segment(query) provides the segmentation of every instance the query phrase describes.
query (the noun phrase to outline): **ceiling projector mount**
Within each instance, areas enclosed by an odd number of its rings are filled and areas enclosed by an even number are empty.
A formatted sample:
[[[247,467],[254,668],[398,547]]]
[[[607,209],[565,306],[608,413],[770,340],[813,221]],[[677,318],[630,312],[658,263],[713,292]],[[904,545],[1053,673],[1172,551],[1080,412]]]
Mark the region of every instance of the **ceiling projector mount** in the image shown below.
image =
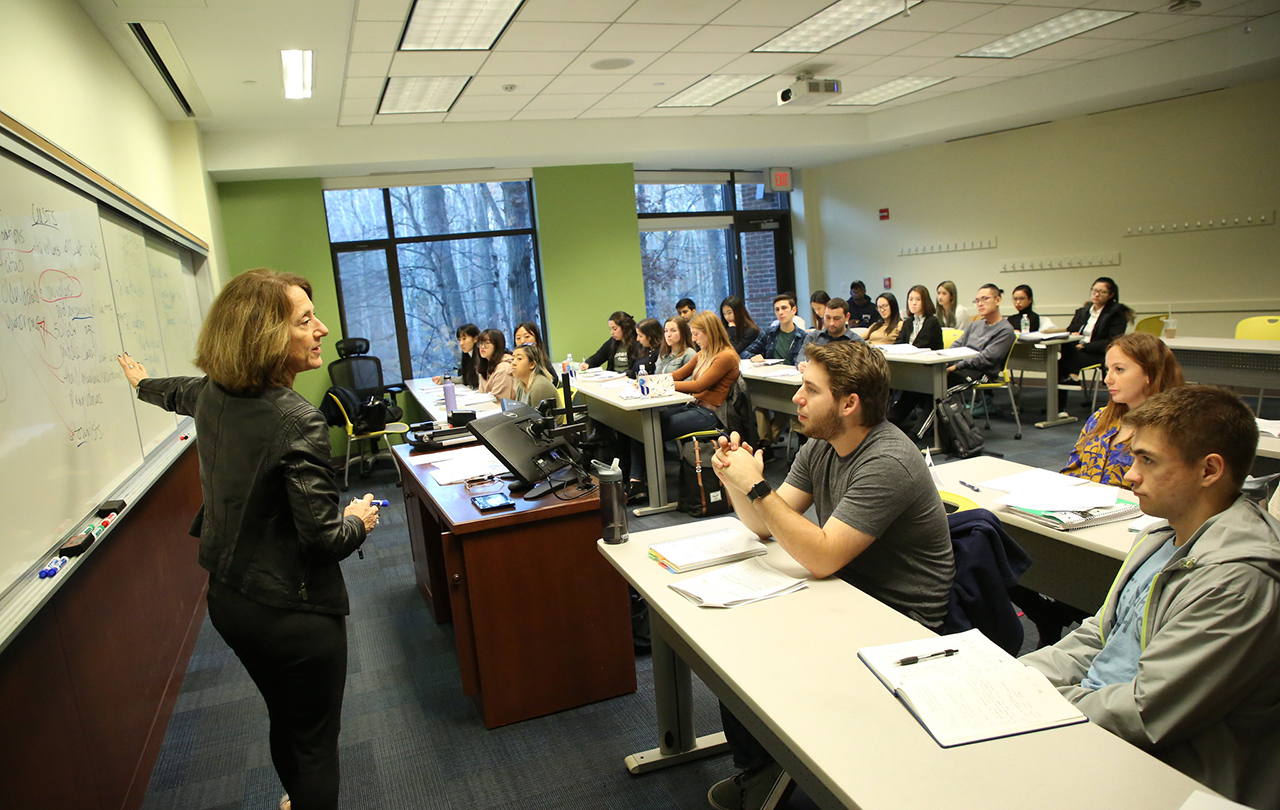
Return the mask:
[[[841,95],[841,85],[839,79],[817,79],[810,73],[802,73],[797,76],[794,84],[777,92],[777,106],[793,105],[798,106],[808,106],[825,104]]]

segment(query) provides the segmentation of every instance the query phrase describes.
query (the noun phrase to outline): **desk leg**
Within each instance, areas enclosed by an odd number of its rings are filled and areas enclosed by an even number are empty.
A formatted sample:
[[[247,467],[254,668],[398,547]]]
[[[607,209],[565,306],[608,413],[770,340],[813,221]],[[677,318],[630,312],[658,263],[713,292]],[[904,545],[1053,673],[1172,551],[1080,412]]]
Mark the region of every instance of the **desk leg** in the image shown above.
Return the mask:
[[[636,508],[632,512],[637,516],[642,516],[672,511],[678,507],[677,503],[669,501],[667,491],[665,465],[659,408],[649,408],[642,411],[643,439],[647,469],[647,481],[650,506]]]
[[[1046,421],[1037,422],[1036,427],[1040,429],[1077,422],[1076,418],[1058,410],[1058,368],[1059,352],[1058,347],[1050,345],[1046,347]]]
[[[935,364],[933,368],[933,399],[929,407],[935,410],[935,415],[933,421],[933,446],[929,451],[933,453],[942,453],[940,424],[940,420],[936,417],[936,403],[945,397],[947,385],[947,379],[946,364]]]
[[[723,731],[700,738],[694,736],[691,672],[688,666],[672,649],[666,640],[665,633],[669,631],[663,620],[655,611],[651,611],[652,652],[655,697],[660,747],[633,754],[624,759],[630,773],[638,774],[726,752],[727,746]]]

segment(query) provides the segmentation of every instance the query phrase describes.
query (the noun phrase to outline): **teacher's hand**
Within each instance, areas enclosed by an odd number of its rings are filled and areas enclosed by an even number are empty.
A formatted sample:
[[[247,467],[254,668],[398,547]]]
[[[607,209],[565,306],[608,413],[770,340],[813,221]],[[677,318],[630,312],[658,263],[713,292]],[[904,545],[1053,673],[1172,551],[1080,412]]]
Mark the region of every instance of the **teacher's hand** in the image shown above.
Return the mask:
[[[366,493],[361,499],[353,499],[344,511],[344,516],[354,515],[364,523],[367,533],[372,531],[378,524],[379,520],[378,507],[372,505],[373,493]]]
[[[117,359],[123,370],[130,385],[136,389],[141,381],[149,376],[144,365],[130,357],[127,352],[122,355],[118,355]]]

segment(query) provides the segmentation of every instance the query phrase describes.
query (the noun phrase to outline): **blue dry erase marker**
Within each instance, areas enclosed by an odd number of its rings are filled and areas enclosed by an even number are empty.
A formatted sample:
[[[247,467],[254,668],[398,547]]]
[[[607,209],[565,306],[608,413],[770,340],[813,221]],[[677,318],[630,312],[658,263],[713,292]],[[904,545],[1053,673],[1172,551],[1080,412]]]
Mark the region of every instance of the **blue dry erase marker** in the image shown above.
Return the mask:
[[[39,578],[48,578],[54,576],[70,559],[64,556],[52,559],[47,566],[39,572]]]
[[[371,501],[371,505],[379,507],[389,507],[390,503],[388,499],[375,499]]]

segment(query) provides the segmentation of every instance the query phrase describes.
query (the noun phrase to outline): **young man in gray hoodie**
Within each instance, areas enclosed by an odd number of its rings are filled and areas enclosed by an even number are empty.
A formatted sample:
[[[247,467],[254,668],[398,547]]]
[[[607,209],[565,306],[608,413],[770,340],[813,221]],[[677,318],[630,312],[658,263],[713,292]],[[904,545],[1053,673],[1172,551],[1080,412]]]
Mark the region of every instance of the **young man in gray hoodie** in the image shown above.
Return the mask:
[[[1184,386],[1152,397],[1124,417],[1123,424],[1134,431],[1128,442],[1135,461],[1126,476],[1145,514],[1165,519],[1142,534],[1127,557],[1100,611],[1056,644],[1021,658],[1044,675],[1094,722],[1231,799],[1256,808],[1280,808],[1280,522],[1239,494],[1256,452],[1258,432],[1253,413],[1229,390],[1206,386]]]

